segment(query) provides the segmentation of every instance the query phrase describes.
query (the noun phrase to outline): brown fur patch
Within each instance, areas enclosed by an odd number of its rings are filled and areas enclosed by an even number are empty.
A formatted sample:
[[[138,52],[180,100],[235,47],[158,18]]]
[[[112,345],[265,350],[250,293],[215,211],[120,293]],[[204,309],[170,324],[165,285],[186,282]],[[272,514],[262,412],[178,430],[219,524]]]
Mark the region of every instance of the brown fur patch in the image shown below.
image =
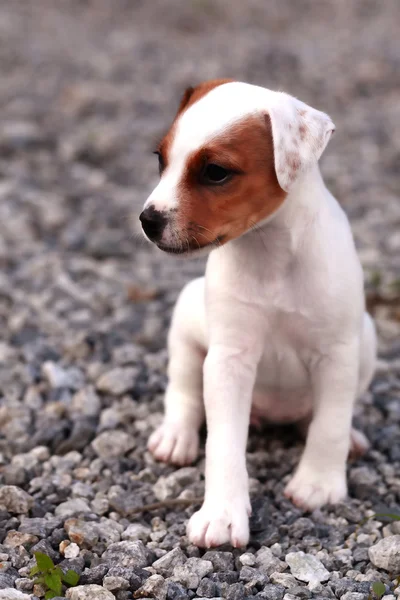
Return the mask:
[[[301,140],[304,141],[305,138],[307,133],[307,128],[305,124],[301,123],[299,126],[299,135]]]
[[[232,79],[216,79],[204,82],[195,87],[191,87],[187,88],[182,97],[176,114],[172,124],[169,130],[160,143],[158,147],[158,151],[161,155],[164,167],[168,165],[169,152],[175,135],[176,125],[179,118],[183,112],[215,88],[226,83],[229,83],[233,81]]]
[[[189,157],[185,174],[180,186],[179,208],[176,217],[183,238],[189,238],[190,247],[194,249],[205,246],[211,242],[223,243],[237,237],[274,212],[284,200],[286,193],[280,188],[275,171],[272,133],[270,119],[260,115],[252,115],[242,120],[198,150]],[[225,168],[237,171],[230,181],[220,186],[208,186],[201,183],[200,176],[206,162],[217,164]]]

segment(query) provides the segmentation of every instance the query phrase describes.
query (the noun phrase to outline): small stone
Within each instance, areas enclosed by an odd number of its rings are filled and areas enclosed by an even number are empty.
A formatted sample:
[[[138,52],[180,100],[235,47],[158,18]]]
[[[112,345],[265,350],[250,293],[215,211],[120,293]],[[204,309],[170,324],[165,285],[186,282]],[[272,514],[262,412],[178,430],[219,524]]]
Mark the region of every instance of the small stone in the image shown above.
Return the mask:
[[[354,549],[353,554],[353,558],[355,562],[369,561],[368,560],[369,556],[368,553],[368,549],[363,547],[359,547]]]
[[[46,139],[43,132],[36,122],[25,120],[13,120],[2,125],[0,132],[0,147],[9,149],[18,150],[39,147],[46,144]]]
[[[394,535],[382,539],[376,544],[370,547],[368,550],[369,557],[372,563],[377,567],[395,573],[400,571],[400,535]]]
[[[119,365],[134,364],[140,361],[143,355],[143,349],[139,346],[132,344],[126,344],[116,347],[113,351],[113,361]]]
[[[127,590],[130,586],[129,580],[123,577],[117,576],[111,576],[107,575],[103,580],[103,585],[107,590],[112,591]]]
[[[230,585],[227,591],[226,592],[225,598],[228,600],[243,600],[245,596],[245,589],[242,583],[235,583],[231,585]]]
[[[130,568],[130,586],[133,591],[135,591],[141,587],[145,581],[149,578],[151,574],[147,570],[140,568]]]
[[[4,589],[0,589],[0,600],[30,600],[32,595],[28,595],[20,591],[13,588],[6,588]]]
[[[108,545],[114,543],[119,542],[121,538],[121,534],[123,530],[123,526],[119,523],[111,519],[102,518],[95,528],[99,536],[99,540],[104,542]]]
[[[123,532],[121,536],[122,540],[132,541],[139,540],[144,542],[148,541],[151,531],[150,527],[140,524],[142,523],[134,523],[129,525],[127,529]]]
[[[64,573],[70,570],[74,571],[81,576],[85,567],[85,559],[84,555],[79,555],[78,557],[71,559],[66,559],[62,560],[59,564],[60,568],[62,569]]]
[[[96,515],[101,516],[105,514],[109,511],[109,503],[107,498],[103,497],[96,497],[91,503],[91,507],[93,511]]]
[[[84,382],[84,377],[82,372],[78,368],[74,367],[67,369],[63,368],[53,361],[46,361],[42,366],[42,372],[49,384],[53,389],[62,388],[67,388],[73,390],[77,390],[81,388]]]
[[[264,586],[263,591],[256,595],[256,598],[261,598],[267,600],[283,600],[285,593],[285,587],[278,585],[268,584]]]
[[[239,562],[244,566],[254,566],[256,562],[255,556],[253,554],[249,553],[245,553],[239,556]]]
[[[315,556],[301,552],[291,552],[286,555],[285,559],[290,568],[291,572],[298,580],[306,582],[322,582],[329,579],[329,573],[320,561]]]
[[[19,578],[15,580],[15,586],[19,591],[26,592],[30,593],[33,589],[34,584],[32,579],[30,578],[25,577],[23,578]]]
[[[361,593],[353,592],[346,592],[341,598],[341,600],[366,600],[366,598],[365,594]],[[387,596],[384,597],[387,598]]]
[[[44,596],[46,592],[46,588],[44,584],[41,584],[37,583],[39,584],[34,584],[33,590],[33,594],[38,597],[40,598]]]
[[[148,554],[145,547],[141,541],[121,541],[123,542],[114,543],[110,545],[102,557],[103,562],[105,562],[110,565],[117,564],[126,567],[143,567],[148,566],[149,561]]]
[[[341,598],[348,592],[356,592],[362,594],[368,598],[370,592],[370,588],[371,584],[368,582],[361,582],[355,581],[347,576],[336,581],[331,581],[330,583],[335,593],[336,597]]]
[[[81,389],[73,396],[71,404],[71,408],[72,412],[84,415],[88,417],[96,417],[100,413],[101,407],[101,403],[100,399],[95,390],[94,387],[89,385]]]
[[[85,569],[81,576],[80,581],[81,584],[89,585],[92,584],[101,584],[104,578],[107,574],[109,570],[109,565],[101,564],[96,566],[89,569]]]
[[[132,570],[129,568],[117,565],[110,568],[107,574],[107,577],[113,577],[127,579],[125,580],[129,581],[131,574]]]
[[[290,532],[291,536],[297,539],[303,539],[306,535],[315,535],[315,526],[312,520],[308,518],[304,517],[297,519],[291,527]]]
[[[282,555],[282,548],[280,544],[279,543],[275,543],[271,546],[271,550],[274,555],[274,556],[279,557]]]
[[[307,587],[303,587],[298,585],[297,586],[290,588],[290,591],[293,596],[298,600],[307,600],[312,597],[312,593]]]
[[[170,575],[176,566],[183,565],[187,560],[187,558],[181,549],[182,548],[177,547],[172,550],[154,562],[152,566],[159,573],[165,576]]]
[[[64,519],[67,519],[75,515],[86,513],[90,513],[90,508],[87,503],[87,502],[80,498],[74,498],[60,504],[56,507],[55,512],[56,515]]]
[[[273,583],[282,585],[284,587],[290,589],[295,587],[298,585],[296,579],[291,575],[292,574],[275,572],[271,574],[270,578]]]
[[[133,389],[135,381],[139,373],[138,369],[134,367],[117,367],[101,375],[97,381],[96,386],[99,391],[116,395],[121,395]]]
[[[153,490],[157,500],[162,501],[169,499],[176,498],[179,494],[180,488],[175,478],[168,476],[167,477],[161,476],[153,486]]]
[[[86,522],[80,519],[76,519],[72,518],[65,521],[64,526],[70,540],[79,546],[90,548],[97,544],[99,539],[99,535],[97,530],[98,526],[96,523]]]
[[[342,565],[349,568],[352,566],[353,562],[353,556],[351,550],[347,548],[343,548],[333,552],[333,555],[338,562]]]
[[[35,536],[30,534],[26,534],[12,530],[8,532],[8,534],[3,542],[3,546],[11,548],[16,548],[22,546],[27,547],[27,548],[37,543],[39,539]]]
[[[27,533],[36,536],[40,538],[44,538],[51,534],[55,529],[61,525],[63,519],[56,517],[46,519],[44,518],[25,518],[23,519],[19,528],[19,533]]]
[[[108,498],[109,506],[113,509],[119,514],[125,517],[128,517],[137,510],[137,508],[142,506],[143,503],[141,498],[132,493],[128,493],[125,489],[118,485],[114,485],[109,489],[108,494]]]
[[[173,478],[177,483],[181,489],[185,489],[190,485],[199,481],[200,481],[200,474],[199,470],[195,467],[183,467],[173,472],[169,477],[173,476]]]
[[[91,485],[81,482],[78,481],[73,484],[71,489],[73,497],[79,497],[91,499],[94,495],[94,491]]]
[[[256,556],[256,566],[264,573],[268,575],[274,572],[281,572],[285,570],[287,566],[283,561],[274,556],[270,548],[262,547],[257,551]]]
[[[208,598],[212,598],[216,597],[218,592],[217,590],[217,586],[214,582],[209,579],[205,577],[201,580],[196,592],[197,596]]]
[[[234,563],[233,556],[231,552],[214,551],[208,551],[202,556],[203,560],[208,560],[212,562],[214,572],[229,571],[234,570]]]
[[[0,488],[0,505],[3,505],[5,509],[11,513],[20,514],[27,514],[34,504],[34,499],[27,493],[19,487],[11,485],[5,485]]]
[[[14,586],[15,582],[18,577],[18,573],[14,569],[10,567],[10,563],[6,562],[3,562],[0,569],[0,589],[6,588]]]
[[[252,500],[251,505],[251,515],[249,521],[250,532],[255,533],[263,531],[267,529],[271,522],[271,514],[274,510],[271,505],[271,501],[267,498],[262,496],[258,496]]]
[[[105,431],[92,441],[92,446],[98,456],[105,459],[112,458],[116,458],[124,455],[135,447],[135,441],[133,437],[122,431],[117,430],[113,431]]]
[[[109,591],[98,585],[87,585],[83,586],[79,586],[70,588],[66,591],[66,598],[70,600],[115,600],[115,596]]]
[[[145,581],[141,588],[138,589],[135,593],[135,598],[154,598],[157,600],[166,600],[167,594],[168,584],[162,576],[157,574],[153,574]]]
[[[54,562],[58,562],[58,561],[60,557],[59,555],[52,547],[49,539],[42,539],[35,545],[31,547],[30,551],[33,555],[36,552],[40,552],[49,556]]]
[[[67,549],[71,542],[68,540],[62,540],[59,545],[59,551],[63,556],[64,554],[66,549]]]
[[[368,499],[371,493],[376,489],[379,480],[379,476],[373,468],[365,466],[360,466],[350,470],[349,479],[349,485],[354,496],[363,500]]]
[[[64,554],[65,558],[70,559],[77,558],[75,557],[79,556],[80,550],[79,546],[75,543],[71,543],[70,545],[65,548]]]
[[[174,568],[173,575],[174,581],[180,583],[190,589],[197,589],[201,579],[213,571],[213,564],[209,561],[193,557],[188,559],[184,565],[178,565]]]
[[[193,467],[185,467],[176,471],[165,477],[164,476],[160,477],[153,487],[153,490],[158,500],[162,501],[171,498],[175,498],[185,489],[192,484],[198,482],[200,479],[200,474],[199,470]]]
[[[245,566],[240,570],[239,579],[253,587],[256,586],[263,586],[269,582],[269,577],[265,574],[260,572],[260,570],[251,567]]]
[[[186,600],[189,598],[187,589],[178,583],[172,581],[168,581],[167,594],[167,600]]]

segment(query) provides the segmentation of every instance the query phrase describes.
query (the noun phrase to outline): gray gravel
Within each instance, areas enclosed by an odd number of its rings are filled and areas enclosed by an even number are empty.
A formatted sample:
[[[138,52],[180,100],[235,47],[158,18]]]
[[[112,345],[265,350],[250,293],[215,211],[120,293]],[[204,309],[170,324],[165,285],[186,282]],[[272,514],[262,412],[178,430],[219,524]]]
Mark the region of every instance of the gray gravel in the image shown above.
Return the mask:
[[[35,551],[47,552],[63,570],[73,569],[82,576],[78,587],[64,592],[72,600],[128,600],[142,597],[170,600],[205,598],[292,600],[313,598],[368,599],[372,581],[383,581],[389,594],[400,595],[395,578],[400,572],[399,524],[372,518],[376,511],[400,509],[400,264],[399,203],[400,115],[398,24],[400,11],[398,0],[349,2],[201,0],[195,2],[110,0],[26,3],[18,0],[2,4],[0,19],[0,599],[23,600],[43,592],[28,577]],[[270,428],[250,432],[248,458],[253,504],[250,545],[244,552],[225,547],[208,553],[190,545],[184,527],[204,489],[204,453],[193,468],[178,469],[155,463],[145,449],[147,438],[161,418],[166,362],[165,340],[171,309],[182,284],[205,268],[203,260],[184,261],[164,256],[142,241],[136,215],[157,178],[157,165],[150,151],[169,123],[183,89],[191,83],[226,75],[290,92],[331,115],[338,129],[322,162],[323,176],[350,216],[379,332],[380,362],[377,375],[354,419],[371,440],[372,448],[364,458],[349,465],[350,500],[306,515],[283,497],[283,488],[301,453],[301,442],[290,428]],[[157,502],[168,502],[164,507],[145,509]],[[167,504],[178,497],[187,503]]]

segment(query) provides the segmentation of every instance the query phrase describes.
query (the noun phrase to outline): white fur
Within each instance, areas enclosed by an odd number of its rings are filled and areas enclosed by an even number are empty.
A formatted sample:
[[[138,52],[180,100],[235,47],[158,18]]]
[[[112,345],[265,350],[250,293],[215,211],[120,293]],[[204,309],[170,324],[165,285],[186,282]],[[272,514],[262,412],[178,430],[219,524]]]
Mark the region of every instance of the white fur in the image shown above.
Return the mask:
[[[207,547],[229,542],[236,546],[244,546],[249,540],[248,516],[250,508],[245,454],[251,408],[269,420],[282,422],[310,420],[305,450],[296,472],[286,487],[286,495],[308,510],[346,497],[346,460],[350,445],[353,402],[367,387],[373,375],[376,350],[375,330],[372,321],[364,311],[363,278],[347,217],[324,185],[316,163],[334,127],[327,116],[306,106],[309,127],[315,131],[300,147],[302,166],[297,178],[285,178],[285,165],[281,163],[290,140],[288,123],[299,123],[298,100],[244,84],[226,84],[214,90],[187,111],[180,120],[169,169],[176,179],[166,173],[150,199],[163,190],[163,203],[175,203],[178,195],[174,184],[183,168],[187,154],[243,116],[260,109],[271,114],[274,142],[279,139],[280,149],[275,146],[276,166],[288,195],[282,207],[265,223],[210,254],[205,277],[189,283],[183,291],[174,312],[169,338],[170,363],[164,424],[151,437],[148,445],[156,458],[180,464],[191,462],[197,455],[199,429],[206,413],[208,434],[206,449],[206,491],[203,507],[189,520],[188,533],[192,543]]]

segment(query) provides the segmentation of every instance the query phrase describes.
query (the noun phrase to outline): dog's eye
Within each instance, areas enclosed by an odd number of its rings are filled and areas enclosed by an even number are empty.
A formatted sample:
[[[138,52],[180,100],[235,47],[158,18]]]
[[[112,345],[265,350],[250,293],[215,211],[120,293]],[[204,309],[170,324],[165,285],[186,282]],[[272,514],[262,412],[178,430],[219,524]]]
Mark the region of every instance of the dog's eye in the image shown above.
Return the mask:
[[[201,182],[206,185],[217,185],[225,183],[232,176],[232,172],[216,164],[211,163],[206,165],[201,175]]]
[[[165,167],[165,164],[162,155],[159,151],[154,151],[153,153],[158,156],[159,170],[160,175],[161,175]]]

